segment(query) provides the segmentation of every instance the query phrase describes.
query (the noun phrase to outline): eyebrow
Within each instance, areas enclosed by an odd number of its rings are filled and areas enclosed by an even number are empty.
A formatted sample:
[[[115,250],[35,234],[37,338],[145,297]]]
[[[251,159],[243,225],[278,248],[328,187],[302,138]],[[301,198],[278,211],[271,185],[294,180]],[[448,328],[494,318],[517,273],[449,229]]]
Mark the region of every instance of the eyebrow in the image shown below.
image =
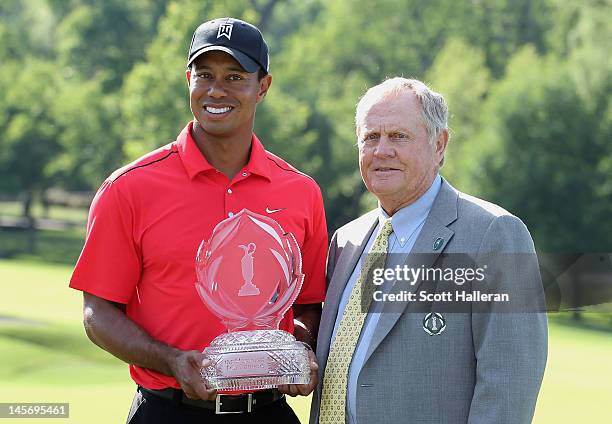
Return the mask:
[[[390,125],[385,128],[382,129],[382,132],[388,133],[396,133],[400,132],[402,133],[413,134],[413,131],[406,127],[404,127],[400,125]],[[370,130],[366,128],[365,132],[375,132],[380,133],[382,128],[378,127],[377,128],[373,128]]]
[[[415,136],[413,132],[406,128],[402,128],[398,126],[394,126],[384,131],[387,134],[393,134],[402,133],[407,135],[411,137]],[[359,136],[362,137],[374,134],[380,135],[381,133],[380,128],[374,128],[368,129],[367,127],[361,131]]]
[[[365,129],[367,130],[362,130],[361,133],[362,135],[379,134],[380,134],[380,131],[376,130],[369,130]]]

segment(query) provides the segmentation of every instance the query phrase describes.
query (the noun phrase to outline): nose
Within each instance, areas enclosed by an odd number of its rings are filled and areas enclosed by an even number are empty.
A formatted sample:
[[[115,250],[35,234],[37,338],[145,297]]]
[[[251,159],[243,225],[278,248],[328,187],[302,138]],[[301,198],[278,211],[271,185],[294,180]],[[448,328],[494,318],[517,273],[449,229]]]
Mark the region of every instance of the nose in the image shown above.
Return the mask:
[[[395,148],[393,144],[385,134],[379,140],[376,146],[374,151],[374,155],[378,157],[393,157],[395,154]]]
[[[215,80],[211,81],[207,91],[207,95],[212,98],[221,98],[225,96],[226,96],[226,92],[224,88],[223,81],[221,81],[215,79]]]

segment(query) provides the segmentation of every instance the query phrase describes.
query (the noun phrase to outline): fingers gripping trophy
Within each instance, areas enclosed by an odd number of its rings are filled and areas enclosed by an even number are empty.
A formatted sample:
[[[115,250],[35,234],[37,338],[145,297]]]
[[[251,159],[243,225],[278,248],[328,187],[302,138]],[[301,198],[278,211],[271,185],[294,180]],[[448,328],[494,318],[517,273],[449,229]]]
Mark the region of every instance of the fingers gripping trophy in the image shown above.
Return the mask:
[[[300,291],[304,277],[301,272],[301,256],[298,244],[291,233],[285,233],[279,223],[269,217],[244,209],[237,214],[217,224],[210,239],[201,243],[196,258],[197,290],[206,307],[220,318],[228,332],[216,337],[204,351],[211,364],[202,369],[202,376],[209,387],[219,390],[229,391],[265,389],[287,384],[309,384],[310,378],[308,347],[289,333],[278,329],[283,316],[292,305]]]

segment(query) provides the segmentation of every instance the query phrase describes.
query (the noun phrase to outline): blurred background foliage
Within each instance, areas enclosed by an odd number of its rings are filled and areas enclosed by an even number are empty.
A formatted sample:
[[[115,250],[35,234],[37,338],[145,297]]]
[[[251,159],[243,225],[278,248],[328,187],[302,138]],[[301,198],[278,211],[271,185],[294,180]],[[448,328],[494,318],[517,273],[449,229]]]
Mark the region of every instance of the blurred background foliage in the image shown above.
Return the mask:
[[[98,186],[114,169],[173,139],[191,117],[184,71],[192,31],[203,21],[224,16],[239,17],[260,26],[270,47],[273,86],[257,112],[255,131],[267,148],[314,177],[323,190],[330,232],[377,204],[366,191],[359,175],[353,118],[355,105],[367,88],[398,74],[423,80],[446,97],[450,107],[451,140],[442,174],[459,189],[500,204],[526,222],[540,251],[566,254],[571,263],[579,252],[612,252],[612,116],[611,97],[612,0],[0,0],[0,279],[4,302],[0,302],[0,397],[6,401],[70,401],[73,422],[109,423],[124,420],[134,388],[123,364],[87,341],[79,321],[82,307],[80,294],[65,287],[82,245],[88,204]],[[609,313],[551,313],[549,360],[534,422],[603,422],[612,381],[610,317]],[[304,423],[308,418],[309,398],[291,400]]]
[[[272,90],[258,109],[255,131],[268,148],[315,178],[323,190],[330,230],[334,230],[376,203],[366,192],[358,172],[353,119],[355,105],[365,89],[395,74],[422,79],[444,95],[450,105],[452,138],[442,173],[458,188],[498,203],[526,221],[541,251],[609,251],[611,243],[612,151],[611,67],[608,51],[612,46],[611,1],[603,0],[384,0],[366,2],[355,0],[130,0],[2,0],[0,6],[0,200],[19,200],[22,215],[32,220],[35,204],[49,202],[49,191],[60,187],[68,191],[93,192],[110,172],[147,151],[171,141],[190,118],[184,70],[192,30],[202,21],[228,15],[248,20],[261,28],[271,48]]]

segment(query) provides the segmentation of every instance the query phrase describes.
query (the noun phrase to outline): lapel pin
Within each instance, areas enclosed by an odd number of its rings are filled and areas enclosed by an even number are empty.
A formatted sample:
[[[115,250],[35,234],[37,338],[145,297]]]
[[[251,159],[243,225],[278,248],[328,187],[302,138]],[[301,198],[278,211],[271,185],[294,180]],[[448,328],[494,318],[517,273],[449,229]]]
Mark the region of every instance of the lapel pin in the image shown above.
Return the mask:
[[[433,336],[438,335],[444,331],[446,327],[446,321],[440,313],[431,312],[427,314],[423,320],[423,329],[428,335]]]
[[[438,237],[435,241],[433,245],[433,250],[435,251],[439,250],[442,246],[444,242],[444,239],[440,237]]]

